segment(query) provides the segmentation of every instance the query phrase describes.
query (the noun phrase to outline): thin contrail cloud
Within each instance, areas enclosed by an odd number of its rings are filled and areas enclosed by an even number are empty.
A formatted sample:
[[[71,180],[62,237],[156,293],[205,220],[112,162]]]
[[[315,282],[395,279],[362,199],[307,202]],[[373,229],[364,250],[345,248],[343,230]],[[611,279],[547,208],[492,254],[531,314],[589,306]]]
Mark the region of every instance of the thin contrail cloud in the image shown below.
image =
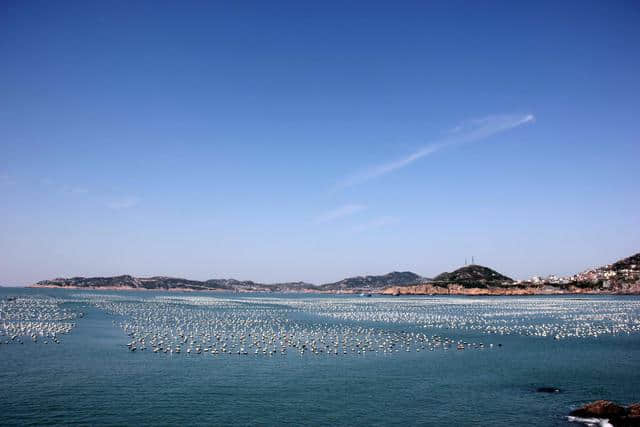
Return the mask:
[[[314,220],[317,223],[326,223],[331,222],[344,217],[349,216],[366,209],[366,206],[359,204],[347,204],[325,212]]]
[[[407,166],[422,158],[430,155],[437,151],[450,146],[478,141],[536,120],[533,114],[506,114],[504,115],[494,115],[472,120],[464,123],[451,130],[446,136],[427,145],[407,156],[390,162],[381,164],[353,174],[346,177],[337,184],[337,188],[345,188],[357,185]]]

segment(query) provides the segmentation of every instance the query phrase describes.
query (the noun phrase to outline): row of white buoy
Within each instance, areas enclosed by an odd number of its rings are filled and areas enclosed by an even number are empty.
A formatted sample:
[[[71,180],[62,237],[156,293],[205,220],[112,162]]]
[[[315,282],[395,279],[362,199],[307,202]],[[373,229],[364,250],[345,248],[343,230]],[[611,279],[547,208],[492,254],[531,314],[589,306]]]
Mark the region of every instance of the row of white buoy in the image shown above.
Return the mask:
[[[603,335],[620,335],[640,332],[640,299],[613,300],[605,298],[590,298],[578,299],[538,297],[516,298],[456,298],[446,297],[428,298],[412,297],[408,298],[380,298],[370,299],[346,298],[335,301],[331,299],[316,301],[310,298],[289,301],[289,305],[311,312],[316,315],[341,321],[394,324],[420,325],[428,329],[462,330],[487,334],[510,335],[514,334],[537,337],[561,339],[568,338],[596,338]]]
[[[22,344],[26,341],[45,344],[53,343],[60,344],[60,336],[70,333],[76,323],[71,321],[83,316],[81,313],[61,307],[65,300],[49,297],[13,297],[0,301],[0,344],[11,344],[15,343]]]
[[[39,296],[35,297],[16,297],[0,300],[0,320],[23,321],[57,322],[64,321],[73,321],[84,314],[61,306],[66,302],[64,299]]]
[[[122,301],[112,301],[107,298],[92,300],[95,306],[113,315],[122,316],[122,320],[114,323],[119,325],[131,339],[126,348],[133,352],[149,350],[154,353],[197,355],[285,355],[291,353],[334,356],[376,354],[390,354],[456,349],[460,350],[473,349],[480,350],[494,347],[483,343],[469,343],[448,338],[409,330],[393,330],[380,325],[363,326],[356,323],[328,321],[314,316],[304,319],[305,315],[312,314],[298,308],[275,304],[274,301],[236,300],[194,297],[177,298],[173,297]]]
[[[453,349],[463,350],[492,348],[484,343],[470,343],[441,336],[465,331],[488,336],[514,334],[559,340],[569,338],[595,338],[605,335],[640,333],[640,299],[586,298],[582,299],[529,297],[525,298],[409,298],[299,297],[295,298],[252,296],[229,298],[200,295],[186,296],[173,295],[133,297],[129,296],[82,293],[69,298],[21,297],[0,301],[0,343],[22,342],[29,339],[38,343],[59,342],[59,336],[70,333],[82,313],[65,307],[64,302],[89,304],[118,318],[114,321],[130,338],[127,348],[131,351],[149,351],[160,354],[213,355],[282,355],[292,353],[322,355],[392,354]]]

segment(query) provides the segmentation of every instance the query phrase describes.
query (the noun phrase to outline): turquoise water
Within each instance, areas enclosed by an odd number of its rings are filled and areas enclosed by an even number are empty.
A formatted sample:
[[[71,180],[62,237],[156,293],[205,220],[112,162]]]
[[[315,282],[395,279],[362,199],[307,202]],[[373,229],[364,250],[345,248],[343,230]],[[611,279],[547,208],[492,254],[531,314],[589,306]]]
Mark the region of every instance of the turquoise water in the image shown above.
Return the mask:
[[[53,296],[52,307],[82,316],[48,320],[53,323],[75,323],[69,334],[58,335],[59,345],[40,336],[37,343],[27,337],[0,336],[0,425],[48,424],[241,425],[305,424],[318,425],[567,425],[567,412],[585,402],[606,397],[626,404],[640,400],[640,297],[538,297],[518,298],[496,297],[472,298],[459,297],[369,298],[331,296],[206,294],[15,289],[0,289],[0,300],[18,296],[26,301]],[[185,319],[184,328],[203,328],[204,323],[218,331],[229,331],[231,323],[256,320],[258,327],[298,334],[337,332],[352,334],[354,343],[366,334],[372,341],[381,337],[403,337],[410,351],[380,351],[301,354],[296,347],[268,356],[261,354],[186,354],[186,344],[179,354],[128,349],[131,339],[123,327],[149,328],[169,313],[177,324]],[[450,349],[419,350],[416,334],[447,336],[455,343]],[[6,301],[3,322],[17,322],[18,311]],[[536,387],[555,386],[563,391],[555,394],[536,393]],[[484,345],[456,350],[458,341]],[[45,309],[28,315],[43,318]],[[546,336],[537,336],[536,331],[550,331]]]

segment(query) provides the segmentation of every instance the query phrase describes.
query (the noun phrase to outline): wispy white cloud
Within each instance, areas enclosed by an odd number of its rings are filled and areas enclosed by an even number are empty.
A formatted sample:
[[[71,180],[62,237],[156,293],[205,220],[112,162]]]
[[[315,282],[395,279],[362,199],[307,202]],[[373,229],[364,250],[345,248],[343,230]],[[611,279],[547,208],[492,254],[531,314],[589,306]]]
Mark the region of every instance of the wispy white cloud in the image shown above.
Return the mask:
[[[396,219],[392,217],[384,216],[386,217],[382,217],[376,218],[365,223],[359,225],[353,228],[353,232],[363,232],[383,227],[392,223],[396,221]]]
[[[416,161],[444,148],[454,145],[478,141],[536,120],[532,114],[508,114],[506,115],[494,115],[468,121],[457,126],[448,132],[441,138],[404,157],[366,169],[348,176],[339,182],[337,188],[351,187],[410,165]]]
[[[126,196],[128,197],[123,197],[118,199],[114,199],[107,202],[106,205],[109,208],[115,210],[120,210],[124,209],[131,208],[139,204],[140,200],[136,197],[130,196]]]
[[[315,221],[317,223],[324,223],[331,222],[344,217],[349,216],[366,209],[366,206],[359,204],[347,204],[326,212],[317,217]]]

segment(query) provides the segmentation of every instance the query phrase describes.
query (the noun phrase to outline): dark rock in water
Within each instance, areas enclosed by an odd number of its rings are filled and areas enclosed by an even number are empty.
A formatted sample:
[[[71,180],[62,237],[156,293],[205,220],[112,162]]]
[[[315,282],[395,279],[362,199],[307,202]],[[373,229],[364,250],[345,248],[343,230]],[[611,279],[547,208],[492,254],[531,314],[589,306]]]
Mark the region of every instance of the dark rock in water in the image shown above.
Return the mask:
[[[640,417],[640,403],[636,403],[627,407],[627,415],[631,417]]]
[[[611,401],[603,400],[599,400],[585,405],[582,407],[571,412],[570,415],[581,418],[593,418],[608,419],[609,423],[616,427],[640,427],[640,403],[632,404],[626,408]]]
[[[562,391],[558,388],[554,387],[540,387],[536,389],[536,392],[543,393],[559,393]]]
[[[640,417],[624,416],[622,417],[614,417],[609,419],[609,423],[616,427],[640,427]]]
[[[599,400],[587,404],[582,407],[571,412],[570,415],[585,418],[593,417],[598,418],[606,418],[623,416],[627,413],[625,408],[611,401],[603,400]]]

